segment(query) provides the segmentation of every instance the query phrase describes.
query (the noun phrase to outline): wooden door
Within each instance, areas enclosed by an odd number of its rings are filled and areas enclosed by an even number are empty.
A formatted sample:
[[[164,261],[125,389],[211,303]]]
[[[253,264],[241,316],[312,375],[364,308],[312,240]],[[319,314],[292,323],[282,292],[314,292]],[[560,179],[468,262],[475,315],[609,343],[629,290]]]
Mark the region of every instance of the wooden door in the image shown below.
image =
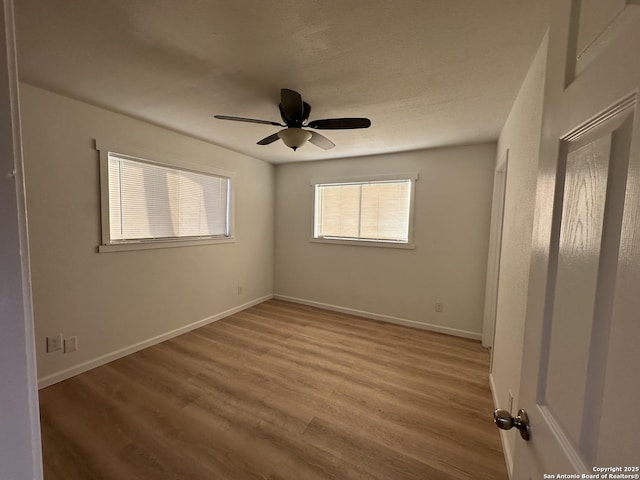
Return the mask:
[[[545,92],[541,154],[539,169],[519,408],[527,410],[532,434],[528,441],[517,439],[513,479],[557,478],[557,474],[599,474],[594,468],[629,467],[628,474],[635,475],[640,464],[640,420],[636,413],[640,400],[640,162],[640,120],[638,112],[638,90],[640,86],[640,6],[636,0],[553,0]]]

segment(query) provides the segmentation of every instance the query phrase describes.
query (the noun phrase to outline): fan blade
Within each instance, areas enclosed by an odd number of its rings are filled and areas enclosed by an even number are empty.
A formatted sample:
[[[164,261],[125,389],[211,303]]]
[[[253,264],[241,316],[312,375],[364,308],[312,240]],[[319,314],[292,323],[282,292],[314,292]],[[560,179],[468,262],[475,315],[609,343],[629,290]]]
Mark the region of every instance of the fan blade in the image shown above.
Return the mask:
[[[334,119],[329,119],[315,120],[308,123],[307,127],[318,129],[352,129],[367,128],[371,125],[371,121],[366,118],[336,118]]]
[[[335,147],[334,143],[326,137],[316,132],[311,132],[312,135],[309,142],[325,150],[327,150]]]
[[[278,133],[275,133],[257,142],[258,145],[267,145],[279,140],[279,138]]]
[[[303,103],[303,110],[302,123],[306,122],[308,119],[311,111],[311,107],[308,103],[304,102]]]
[[[244,122],[253,123],[264,124],[276,126],[281,126],[283,127],[286,126],[280,123],[271,121],[255,119],[240,117],[221,115],[213,115],[217,119],[228,120]]]
[[[288,127],[301,127],[303,119],[304,108],[302,98],[298,92],[286,88],[281,90],[281,112],[282,112]]]

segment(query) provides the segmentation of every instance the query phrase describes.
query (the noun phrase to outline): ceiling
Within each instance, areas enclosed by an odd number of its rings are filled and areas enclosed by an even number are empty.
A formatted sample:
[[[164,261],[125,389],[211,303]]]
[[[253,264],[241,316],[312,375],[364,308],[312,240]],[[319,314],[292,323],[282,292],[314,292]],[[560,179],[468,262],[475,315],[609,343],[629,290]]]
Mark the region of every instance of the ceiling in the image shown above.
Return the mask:
[[[19,74],[22,81],[169,128],[272,163],[349,157],[496,140],[544,32],[548,0],[49,0],[15,0]],[[337,145],[326,152],[309,143],[294,153],[280,141],[263,147],[255,142],[279,130],[274,126],[216,120],[212,114],[219,114],[280,121],[278,110],[280,88],[296,89],[312,107],[310,119],[342,117],[368,117],[373,121],[370,129],[321,131]]]

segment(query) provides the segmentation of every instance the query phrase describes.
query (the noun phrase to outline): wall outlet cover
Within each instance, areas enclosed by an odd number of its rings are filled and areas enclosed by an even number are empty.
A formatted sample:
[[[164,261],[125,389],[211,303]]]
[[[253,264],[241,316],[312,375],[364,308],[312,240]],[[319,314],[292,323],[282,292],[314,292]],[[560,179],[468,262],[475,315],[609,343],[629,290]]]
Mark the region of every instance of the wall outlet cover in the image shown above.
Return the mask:
[[[54,336],[50,336],[46,337],[46,352],[48,353],[60,350],[62,349],[62,342],[63,344],[62,334],[58,334]]]

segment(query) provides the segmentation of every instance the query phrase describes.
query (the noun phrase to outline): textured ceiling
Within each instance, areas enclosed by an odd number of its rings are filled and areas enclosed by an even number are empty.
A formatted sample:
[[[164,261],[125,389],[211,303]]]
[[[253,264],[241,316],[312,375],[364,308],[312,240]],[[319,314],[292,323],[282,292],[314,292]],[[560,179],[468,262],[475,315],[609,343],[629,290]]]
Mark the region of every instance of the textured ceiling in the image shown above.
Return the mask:
[[[273,163],[366,155],[495,140],[544,32],[548,0],[90,0],[15,0],[20,79],[25,82],[158,124]],[[277,131],[279,127],[215,120],[213,113],[279,121],[279,90],[284,87],[297,90],[312,107],[311,119],[358,116],[371,118],[373,125],[370,129],[344,131],[321,131],[338,146],[326,152],[309,143],[294,153],[280,141],[267,146],[255,145],[258,140]]]

